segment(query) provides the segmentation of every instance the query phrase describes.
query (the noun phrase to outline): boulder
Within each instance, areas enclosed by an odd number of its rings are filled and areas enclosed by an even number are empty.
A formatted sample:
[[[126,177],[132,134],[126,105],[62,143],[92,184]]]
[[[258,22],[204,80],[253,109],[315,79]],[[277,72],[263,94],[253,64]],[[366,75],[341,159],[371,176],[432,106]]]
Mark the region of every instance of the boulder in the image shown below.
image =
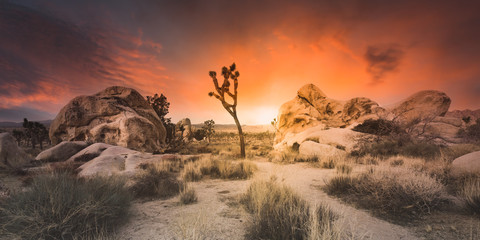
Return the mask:
[[[144,153],[117,146],[111,146],[104,150],[103,150],[101,154],[79,167],[79,171],[78,175],[81,177],[97,176],[95,175],[105,176],[116,175],[133,176],[140,170],[139,166],[143,164],[159,162],[166,160],[176,159],[175,155],[170,154],[158,155],[154,155],[150,153]]]
[[[452,162],[450,174],[455,177],[461,176],[467,174],[476,174],[480,175],[480,151],[476,151],[478,152],[473,152],[462,156],[457,158]]]
[[[387,108],[389,112],[389,118],[398,118],[402,122],[408,123],[417,120],[423,121],[426,120],[431,120],[439,116],[444,116],[448,111],[451,101],[449,97],[445,93],[437,91],[431,90],[424,90],[416,93],[404,100]]]
[[[165,143],[165,139],[166,131],[158,116],[146,100],[134,89],[124,87],[114,86],[90,96],[80,96],[73,99],[65,106],[61,110],[53,121],[50,128],[49,135],[53,145],[63,141],[84,141],[99,142],[126,147],[141,151],[153,152],[160,149]]]
[[[325,157],[330,157],[343,154],[346,152],[342,150],[330,145],[318,143],[313,141],[306,141],[299,145],[299,154],[305,156],[312,157],[310,156]]]
[[[175,127],[176,135],[180,136],[185,140],[191,140],[193,137],[192,127],[191,122],[189,118],[185,118],[177,122],[177,123]]]
[[[103,151],[110,147],[114,147],[112,145],[103,143],[96,143],[89,146],[78,152],[74,155],[70,157],[67,161],[72,162],[85,162],[89,161],[94,158],[98,157]]]
[[[16,169],[21,168],[29,164],[33,159],[20,148],[18,147],[16,142],[13,136],[10,133],[6,132],[4,133],[0,133],[0,169]]]
[[[81,141],[64,141],[51,148],[48,149],[38,154],[35,160],[39,161],[48,162],[54,162],[65,161],[77,153],[81,150],[87,147],[89,145],[85,142]]]

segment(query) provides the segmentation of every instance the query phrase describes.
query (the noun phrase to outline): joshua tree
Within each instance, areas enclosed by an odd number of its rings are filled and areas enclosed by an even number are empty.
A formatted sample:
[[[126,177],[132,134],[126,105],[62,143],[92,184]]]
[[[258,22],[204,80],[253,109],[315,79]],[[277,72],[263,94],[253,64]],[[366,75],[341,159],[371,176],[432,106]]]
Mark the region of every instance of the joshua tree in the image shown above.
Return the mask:
[[[48,131],[44,125],[38,122],[32,122],[27,120],[29,119],[24,118],[23,126],[25,129],[25,133],[26,137],[30,140],[32,145],[32,149],[35,149],[37,142],[40,144],[40,149],[43,149],[43,141],[47,139],[48,137]]]
[[[211,140],[211,136],[215,133],[214,126],[215,123],[213,119],[212,120],[208,120],[204,121],[204,126],[202,127],[205,132],[205,134],[209,143]]]
[[[210,92],[208,96],[213,96],[217,98],[221,102],[223,106],[229,114],[233,117],[235,122],[238,129],[239,136],[240,140],[240,152],[241,158],[245,158],[245,141],[241,126],[237,116],[236,105],[237,107],[237,97],[238,81],[239,73],[236,69],[235,62],[228,68],[224,66],[221,73],[224,78],[222,85],[219,85],[217,78],[217,73],[214,71],[210,71],[209,74],[213,81],[216,92]],[[229,79],[233,80],[234,85],[233,94],[230,90],[230,81]],[[225,94],[233,99],[233,103],[228,103]]]

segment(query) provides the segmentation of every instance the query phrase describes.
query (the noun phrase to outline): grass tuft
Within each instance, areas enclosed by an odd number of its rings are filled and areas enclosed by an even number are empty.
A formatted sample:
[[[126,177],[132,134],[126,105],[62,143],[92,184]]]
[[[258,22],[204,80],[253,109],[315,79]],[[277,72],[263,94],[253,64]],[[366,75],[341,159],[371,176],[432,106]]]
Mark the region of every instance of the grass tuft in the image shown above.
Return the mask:
[[[245,160],[237,161],[220,160],[208,158],[204,158],[196,162],[192,162],[186,165],[183,173],[183,177],[185,181],[196,181],[200,180],[204,176],[209,176],[213,178],[229,179],[233,180],[246,179],[250,178],[257,169],[257,167],[254,163]]]
[[[462,188],[460,192],[460,197],[464,200],[467,207],[468,208],[472,211],[477,214],[480,214],[480,177],[476,176],[478,177],[471,177],[465,180]]]
[[[144,171],[139,172],[135,178],[135,182],[131,188],[136,198],[166,198],[174,196],[178,194],[180,190],[183,185],[182,181],[178,180],[175,174],[169,171],[168,164],[162,164],[159,163],[155,164],[149,164],[143,165]]]
[[[66,173],[54,173],[45,175],[34,176],[31,186],[24,191],[13,194],[8,198],[0,202],[0,235],[13,239],[69,239],[90,238],[94,239],[114,231],[118,224],[126,220],[132,196],[126,187],[123,179],[114,177],[106,178],[97,177],[85,180],[76,178]]]
[[[186,184],[185,184],[180,193],[180,203],[185,205],[194,203],[198,201],[198,199],[196,195],[195,190]]]

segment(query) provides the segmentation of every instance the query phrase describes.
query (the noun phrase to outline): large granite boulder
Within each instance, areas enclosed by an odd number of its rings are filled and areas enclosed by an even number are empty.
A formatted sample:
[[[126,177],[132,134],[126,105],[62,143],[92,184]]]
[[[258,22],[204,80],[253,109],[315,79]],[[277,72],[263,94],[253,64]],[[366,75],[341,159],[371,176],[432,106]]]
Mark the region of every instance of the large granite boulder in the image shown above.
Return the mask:
[[[91,160],[99,156],[102,152],[108,148],[113,147],[113,145],[102,143],[96,143],[89,146],[78,152],[72,156],[66,161],[71,162],[86,162]]]
[[[4,133],[0,133],[0,169],[16,169],[21,168],[29,164],[33,159],[20,148],[18,147],[16,142],[13,136],[10,133],[6,132]]]
[[[43,151],[36,156],[35,160],[39,161],[48,162],[54,162],[65,161],[78,152],[88,146],[87,142],[81,141],[65,141],[60,143],[55,146]]]
[[[453,161],[451,165],[450,174],[455,177],[458,177],[464,175],[475,174],[480,175],[480,151],[476,151],[478,152],[473,152],[462,156],[457,158]]]
[[[99,142],[126,147],[141,151],[153,152],[160,149],[165,142],[166,131],[158,116],[145,99],[136,90],[129,88],[117,86],[113,86],[91,96],[79,96],[70,101],[67,105],[63,107],[54,120],[51,125],[49,134],[53,145],[63,141],[82,141]]]

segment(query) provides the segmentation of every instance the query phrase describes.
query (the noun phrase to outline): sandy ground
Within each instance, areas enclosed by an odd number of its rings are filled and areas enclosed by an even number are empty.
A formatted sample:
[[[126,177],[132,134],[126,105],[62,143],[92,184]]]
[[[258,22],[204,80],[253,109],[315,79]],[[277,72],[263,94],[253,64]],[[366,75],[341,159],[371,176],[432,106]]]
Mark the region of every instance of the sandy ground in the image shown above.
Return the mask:
[[[354,239],[417,239],[414,234],[405,228],[371,216],[368,212],[354,208],[326,195],[319,187],[324,186],[324,181],[335,174],[335,170],[313,168],[306,164],[302,163],[283,165],[262,161],[256,161],[259,169],[252,180],[239,181],[207,180],[191,184],[198,196],[198,203],[187,205],[178,205],[178,197],[166,200],[157,200],[145,202],[135,202],[132,211],[132,218],[117,234],[118,239],[190,239],[204,236],[208,239],[244,239],[245,229],[249,220],[249,216],[235,200],[239,195],[245,192],[251,181],[258,179],[269,179],[271,175],[276,175],[278,180],[288,185],[313,205],[321,203],[325,203],[340,215],[339,223],[342,228],[350,232]]]

